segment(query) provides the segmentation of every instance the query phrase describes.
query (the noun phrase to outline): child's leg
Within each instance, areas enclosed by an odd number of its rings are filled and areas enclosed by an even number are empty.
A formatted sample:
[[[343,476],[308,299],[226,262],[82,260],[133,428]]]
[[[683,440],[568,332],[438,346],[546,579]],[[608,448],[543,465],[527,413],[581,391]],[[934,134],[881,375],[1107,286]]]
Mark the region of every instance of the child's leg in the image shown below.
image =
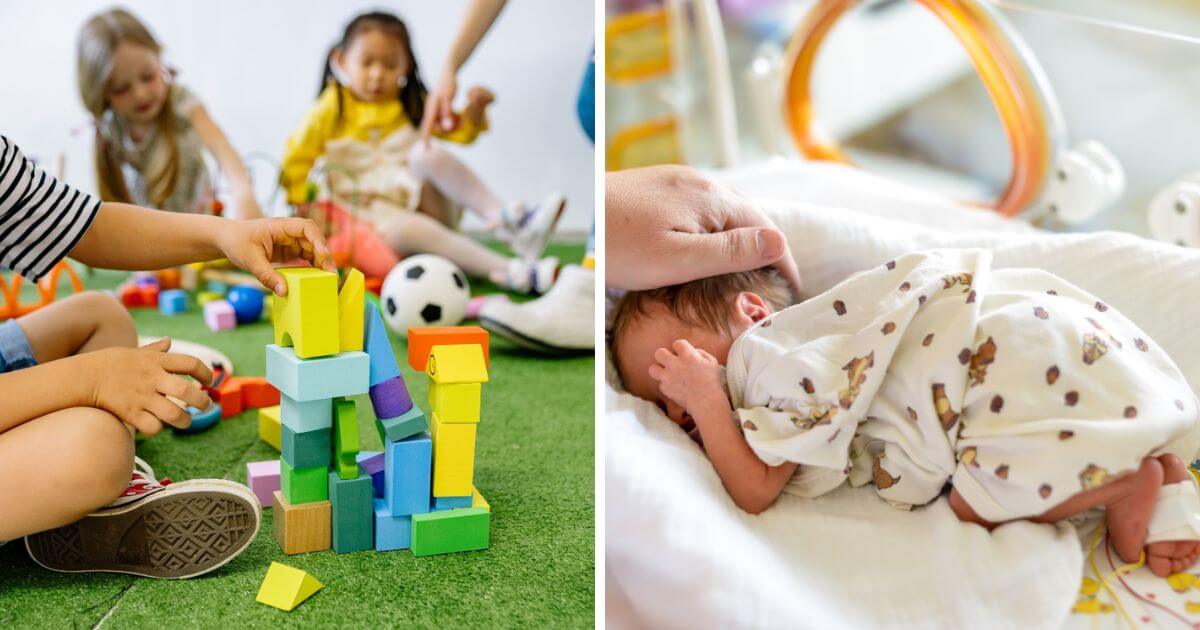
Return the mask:
[[[451,153],[438,145],[433,143],[417,142],[409,152],[409,163],[412,173],[421,180],[434,186],[453,202],[464,205],[477,213],[490,224],[498,221],[504,204],[478,177],[472,170]]]
[[[37,418],[0,434],[0,504],[6,506],[4,519],[0,519],[0,540],[9,540],[72,523],[94,510],[107,504],[122,493],[128,484],[133,467],[134,439],[127,427],[113,415],[95,408],[71,408]]]
[[[28,338],[36,360],[41,364],[68,356],[110,347],[134,347],[137,343],[137,336],[133,321],[126,309],[114,299],[102,292],[88,291],[64,298],[16,320]]]

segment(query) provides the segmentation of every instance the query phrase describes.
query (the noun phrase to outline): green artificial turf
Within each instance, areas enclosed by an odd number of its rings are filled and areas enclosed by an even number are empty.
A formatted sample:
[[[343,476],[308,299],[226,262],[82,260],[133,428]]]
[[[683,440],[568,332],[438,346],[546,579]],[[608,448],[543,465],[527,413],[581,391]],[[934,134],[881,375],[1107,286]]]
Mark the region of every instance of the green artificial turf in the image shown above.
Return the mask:
[[[20,540],[0,547],[0,627],[237,627],[274,625],[283,622],[345,627],[391,626],[446,627],[592,627],[594,602],[594,375],[592,358],[546,359],[525,354],[504,340],[492,338],[490,380],[483,390],[483,418],[478,430],[475,483],[491,505],[491,547],[483,551],[417,558],[409,550],[338,555],[331,551],[284,557],[272,537],[271,509],[266,509],[258,537],[242,555],[212,574],[189,580],[167,581],[108,574],[62,574],[43,570],[29,559]],[[159,474],[176,480],[216,477],[245,482],[245,463],[278,458],[278,453],[257,438],[257,411],[248,411],[198,435],[175,435],[169,430],[139,443],[138,452]],[[186,314],[170,318],[153,309],[133,310],[140,334],[163,334],[212,346],[229,355],[240,375],[263,375],[264,345],[270,342],[271,326],[264,322],[221,333],[210,332],[194,304]],[[326,587],[288,614],[255,602],[255,595],[271,561],[279,561],[309,572]],[[392,342],[414,400],[428,412],[426,378],[407,367],[405,342],[392,334]],[[367,396],[357,397],[362,448],[380,450]],[[85,282],[91,288],[112,288],[126,275],[98,271]],[[579,260],[582,247],[551,247],[562,260]],[[475,293],[496,291],[487,285],[473,287]],[[37,484],[37,471],[30,471],[29,483]]]

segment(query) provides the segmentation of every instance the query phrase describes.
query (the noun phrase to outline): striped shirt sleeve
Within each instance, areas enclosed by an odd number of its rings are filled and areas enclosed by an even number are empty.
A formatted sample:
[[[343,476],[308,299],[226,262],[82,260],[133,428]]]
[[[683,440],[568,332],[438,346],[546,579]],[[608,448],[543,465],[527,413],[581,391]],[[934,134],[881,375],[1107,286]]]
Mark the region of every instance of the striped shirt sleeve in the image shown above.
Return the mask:
[[[32,280],[38,279],[70,253],[94,220],[101,203],[99,199],[60,182],[36,166],[21,153],[18,147],[0,134],[0,269],[10,269]]]

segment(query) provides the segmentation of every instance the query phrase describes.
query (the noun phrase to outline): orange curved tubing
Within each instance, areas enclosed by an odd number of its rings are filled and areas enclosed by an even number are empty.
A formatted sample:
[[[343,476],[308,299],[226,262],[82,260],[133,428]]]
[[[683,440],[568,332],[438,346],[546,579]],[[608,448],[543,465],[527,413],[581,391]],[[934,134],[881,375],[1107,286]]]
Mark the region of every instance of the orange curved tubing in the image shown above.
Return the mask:
[[[0,305],[0,319],[16,318],[34,311],[53,302],[56,297],[58,282],[64,272],[68,275],[75,293],[81,292],[83,288],[82,282],[78,275],[66,260],[62,260],[52,268],[51,272],[36,283],[39,295],[39,301],[35,304],[20,304],[20,293],[23,277],[14,273],[10,284],[0,275],[0,294],[5,300]]]
[[[1007,216],[1013,216],[1033,203],[1040,193],[1052,166],[1054,155],[1055,115],[1044,100],[1043,87],[1039,86],[1010,37],[989,13],[974,0],[915,0],[933,13],[951,30],[964,47],[995,105],[1012,151],[1012,165],[1009,183],[994,204],[996,210]],[[809,83],[816,55],[826,35],[839,18],[860,0],[821,0],[812,9],[793,36],[788,48],[789,70],[786,75],[784,114],[797,149],[809,159],[851,162],[833,139],[819,137],[813,123],[815,118]]]

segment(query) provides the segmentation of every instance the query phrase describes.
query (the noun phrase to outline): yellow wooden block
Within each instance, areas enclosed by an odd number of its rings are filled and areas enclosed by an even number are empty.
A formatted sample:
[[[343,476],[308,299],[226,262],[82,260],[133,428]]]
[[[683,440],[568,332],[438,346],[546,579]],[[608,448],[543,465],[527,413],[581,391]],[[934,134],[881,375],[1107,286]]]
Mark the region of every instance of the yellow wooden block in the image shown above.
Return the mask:
[[[333,273],[313,268],[283,268],[278,270],[288,285],[288,296],[281,298],[273,295],[272,306],[272,319],[274,326],[274,343],[282,347],[294,346],[296,356],[303,359],[335,354],[339,352],[340,342],[338,307],[337,276]]]
[[[355,269],[351,269],[344,282],[338,297],[340,337],[340,352],[363,351],[364,327],[364,277],[361,271]]]
[[[443,384],[466,383],[480,383],[488,381],[488,374],[482,348],[476,344],[457,344],[455,345],[441,345],[433,347],[426,365],[426,373],[435,382]]]
[[[305,571],[276,562],[272,562],[264,579],[256,598],[258,602],[289,612],[324,586]]]
[[[490,505],[484,498],[477,488],[473,487],[472,502],[471,507],[481,507],[490,512]]]
[[[259,420],[258,430],[260,439],[273,447],[276,451],[280,451],[282,443],[281,438],[281,408],[279,404],[271,407],[266,407],[260,408],[258,416]]]
[[[433,413],[439,416],[445,423],[478,423],[480,418],[482,384],[478,383],[461,383],[445,384],[431,381],[429,389],[429,400]]]
[[[472,423],[443,423],[434,412],[430,424],[430,429],[433,442],[433,496],[438,497],[452,496],[459,497],[471,495],[473,490],[473,472],[476,429],[477,425]]]

